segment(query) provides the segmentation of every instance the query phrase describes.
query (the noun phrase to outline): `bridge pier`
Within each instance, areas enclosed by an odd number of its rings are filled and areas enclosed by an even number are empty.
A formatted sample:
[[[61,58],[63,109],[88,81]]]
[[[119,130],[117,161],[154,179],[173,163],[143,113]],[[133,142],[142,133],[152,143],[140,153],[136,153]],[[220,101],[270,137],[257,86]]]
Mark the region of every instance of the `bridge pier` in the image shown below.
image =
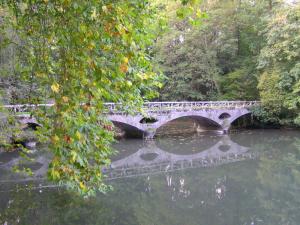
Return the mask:
[[[230,129],[230,125],[228,126],[222,127],[223,133],[224,134],[228,134]]]
[[[228,134],[229,132],[229,128],[227,129],[223,129],[223,134]]]
[[[143,135],[143,139],[147,139],[145,140],[150,139],[154,139],[155,133],[156,133],[156,129],[153,129],[149,128],[145,130]]]

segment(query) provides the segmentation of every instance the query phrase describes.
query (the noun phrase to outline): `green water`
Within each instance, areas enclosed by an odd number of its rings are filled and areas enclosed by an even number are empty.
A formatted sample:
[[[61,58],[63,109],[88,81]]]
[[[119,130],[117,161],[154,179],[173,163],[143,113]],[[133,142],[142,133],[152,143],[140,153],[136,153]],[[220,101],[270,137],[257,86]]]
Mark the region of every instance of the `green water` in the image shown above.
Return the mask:
[[[83,199],[61,188],[43,186],[50,185],[41,180],[26,182],[8,171],[6,165],[18,156],[0,155],[0,224],[13,225],[17,224],[26,225],[61,225],[65,224],[80,225],[94,225],[98,224],[117,225],[245,225],[300,225],[300,131],[261,130],[259,131],[245,131],[224,136],[214,134],[162,137],[150,143],[145,143],[140,140],[123,140],[114,146],[120,151],[114,158],[111,167],[105,171],[108,177],[107,183],[112,184],[113,190],[105,195],[99,193],[95,198]],[[37,164],[34,169],[38,170],[42,165]],[[16,191],[16,187],[28,189]]]

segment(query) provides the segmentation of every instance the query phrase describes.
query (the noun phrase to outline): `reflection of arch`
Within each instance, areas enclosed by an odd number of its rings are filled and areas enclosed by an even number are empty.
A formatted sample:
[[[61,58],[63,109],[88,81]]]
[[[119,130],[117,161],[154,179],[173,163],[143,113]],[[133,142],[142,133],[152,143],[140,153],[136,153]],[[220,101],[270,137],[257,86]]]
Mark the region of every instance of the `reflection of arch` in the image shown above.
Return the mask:
[[[226,156],[231,155],[241,154],[247,152],[248,148],[237,144],[231,141],[228,136],[224,136],[220,141],[211,147],[204,151],[199,152],[194,154],[180,155],[164,151],[157,147],[154,142],[142,148],[138,151],[131,155],[122,159],[112,162],[111,168],[120,168],[124,167],[128,168],[131,167],[144,166],[162,163],[165,162],[169,162],[173,164],[179,161],[192,161],[196,159],[212,159]],[[146,154],[150,154],[157,155],[151,160],[145,161],[140,157]],[[220,150],[220,146],[224,146],[225,145],[229,147],[228,151],[224,151]]]
[[[219,148],[220,151],[225,152],[229,151],[231,146],[229,145],[220,145]]]
[[[206,133],[205,135],[196,133],[192,135],[183,135],[182,137],[186,141],[182,142],[174,142],[174,138],[172,137],[157,138],[155,142],[157,147],[164,151],[177,154],[180,155],[184,155],[195,154],[195,152],[199,152],[204,151],[210,148],[218,143],[222,139],[223,135],[221,135],[215,132],[210,132],[212,133]],[[177,137],[182,138],[179,136],[175,136]]]
[[[140,158],[145,161],[153,161],[157,156],[158,158],[158,154],[156,153],[145,153],[141,155],[140,154]]]

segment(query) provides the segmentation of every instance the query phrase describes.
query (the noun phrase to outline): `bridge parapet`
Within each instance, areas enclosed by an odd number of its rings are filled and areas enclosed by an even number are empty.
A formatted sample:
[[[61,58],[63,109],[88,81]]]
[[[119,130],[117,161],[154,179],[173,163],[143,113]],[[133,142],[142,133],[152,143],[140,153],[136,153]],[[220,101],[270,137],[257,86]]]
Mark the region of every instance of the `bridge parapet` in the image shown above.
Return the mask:
[[[183,111],[189,111],[193,110],[194,111],[208,109],[232,109],[245,108],[249,108],[260,105],[260,101],[200,101],[190,102],[186,101],[184,102],[145,102],[141,109],[147,112],[154,112],[158,113],[159,112],[178,111],[182,112]],[[4,107],[10,111],[17,112],[28,112],[34,110],[38,108],[46,108],[53,107],[55,104],[18,104],[16,105],[4,105]],[[124,110],[122,110],[122,104],[118,103],[104,103],[105,108],[112,114],[116,113],[117,114],[124,113]]]
[[[145,102],[142,109],[145,113],[152,114],[163,114],[171,112],[177,112],[196,111],[214,109],[214,110],[221,109],[248,109],[252,107],[261,105],[259,101],[199,101],[195,102]],[[108,110],[110,114],[124,114],[124,111],[120,110],[123,106],[121,104],[111,103],[106,103],[105,105]]]

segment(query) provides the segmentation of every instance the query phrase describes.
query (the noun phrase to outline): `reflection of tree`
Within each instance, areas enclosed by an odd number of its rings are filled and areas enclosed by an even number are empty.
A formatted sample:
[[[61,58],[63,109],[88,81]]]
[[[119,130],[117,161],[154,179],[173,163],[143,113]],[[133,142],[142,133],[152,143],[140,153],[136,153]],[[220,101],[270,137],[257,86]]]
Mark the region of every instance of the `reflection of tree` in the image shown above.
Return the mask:
[[[299,210],[300,212],[300,139],[296,140],[293,150],[286,148],[286,151],[281,151],[275,148],[272,157],[262,157],[259,164],[259,168],[257,171],[257,176],[260,183],[261,184],[257,190],[257,195],[260,201],[260,203],[266,213],[266,218],[268,218],[268,224],[285,224],[294,225],[299,224],[300,218]]]

